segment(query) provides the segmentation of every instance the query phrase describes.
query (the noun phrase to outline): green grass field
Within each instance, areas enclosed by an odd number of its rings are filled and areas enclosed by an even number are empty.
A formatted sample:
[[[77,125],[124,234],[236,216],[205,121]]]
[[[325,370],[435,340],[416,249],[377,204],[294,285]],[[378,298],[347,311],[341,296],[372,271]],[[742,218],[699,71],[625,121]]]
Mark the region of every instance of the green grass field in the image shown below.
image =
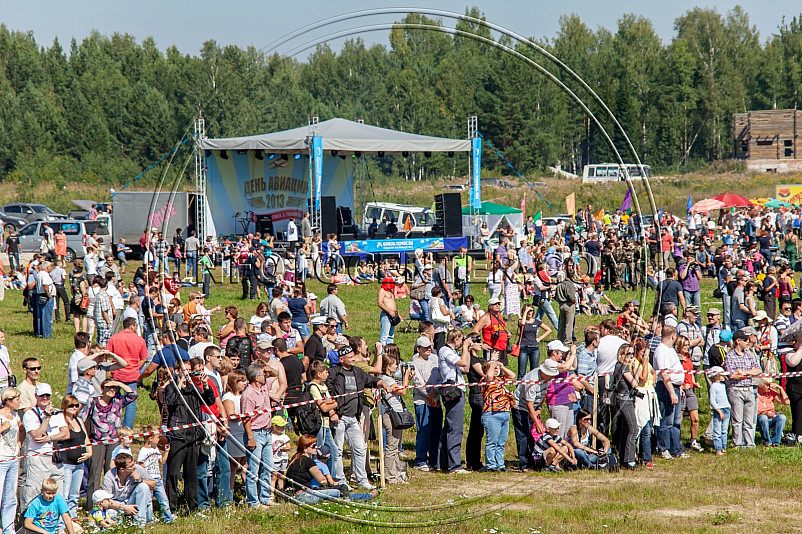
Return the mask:
[[[694,453],[689,460],[657,461],[654,471],[623,472],[611,474],[593,472],[447,475],[410,470],[410,484],[390,487],[381,494],[380,503],[388,507],[404,506],[404,510],[379,510],[334,504],[317,505],[321,511],[304,510],[287,503],[268,511],[251,511],[238,507],[209,512],[207,517],[186,517],[169,526],[157,525],[152,530],[157,533],[236,532],[247,534],[265,531],[290,533],[366,533],[378,530],[419,533],[502,533],[680,532],[790,532],[800,530],[799,468],[802,463],[802,451],[798,449],[758,449],[732,452],[720,459],[709,453]],[[67,362],[72,350],[73,324],[60,323],[54,326],[54,337],[49,340],[33,339],[30,315],[21,306],[21,292],[8,291],[0,307],[14,370],[21,379],[21,359],[31,355],[43,360],[42,379],[54,386],[58,403],[65,387]],[[351,326],[349,334],[364,336],[370,344],[378,338],[379,326],[376,299],[376,284],[345,288],[339,292],[348,309]],[[250,317],[257,302],[239,300],[240,285],[213,286],[209,307],[231,304],[239,306],[241,316]],[[143,396],[138,403],[137,425],[158,424],[155,403]],[[630,298],[640,298],[646,310],[651,309],[651,295],[612,292],[610,296],[618,304]],[[406,358],[411,356],[415,333],[396,333],[396,340]],[[708,281],[703,288],[703,310],[713,305],[712,286]],[[704,392],[700,395],[702,432],[710,417]],[[505,457],[511,464],[517,456],[511,428]],[[414,452],[414,430],[404,433],[404,451]],[[577,316],[577,332],[600,317]],[[486,300],[480,283],[473,283],[473,293],[485,308]],[[307,289],[323,296],[326,288],[317,281],[310,281]],[[222,315],[216,314],[211,324],[215,330],[222,324]],[[373,521],[377,524],[355,524],[348,520]],[[687,422],[683,428],[683,441],[688,442]],[[405,313],[406,303],[398,307]]]

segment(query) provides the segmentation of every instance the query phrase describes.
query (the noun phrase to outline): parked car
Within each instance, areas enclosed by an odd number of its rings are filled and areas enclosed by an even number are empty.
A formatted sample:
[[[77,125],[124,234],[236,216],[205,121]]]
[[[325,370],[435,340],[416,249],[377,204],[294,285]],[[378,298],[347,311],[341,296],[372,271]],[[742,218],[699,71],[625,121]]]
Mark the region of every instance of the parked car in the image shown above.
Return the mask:
[[[560,221],[565,221],[566,226],[573,221],[570,217],[556,216],[554,217],[546,217],[542,219],[542,229],[543,237],[547,240],[554,236],[557,231],[557,227]]]
[[[83,258],[86,254],[86,238],[93,232],[97,232],[97,237],[104,254],[111,251],[111,236],[107,224],[103,221],[97,221],[65,219],[47,222],[56,234],[59,228],[63,228],[67,238],[67,253],[64,260],[70,262],[77,258]],[[36,221],[24,226],[18,233],[21,252],[39,252],[44,233],[44,221]]]
[[[393,220],[396,224],[399,231],[401,231],[408,215],[412,216],[413,233],[425,234],[432,231],[435,221],[435,213],[429,208],[385,202],[368,202],[365,207],[362,223],[365,228],[369,227],[374,219],[380,224],[384,220],[388,221]]]
[[[23,218],[30,222],[43,220],[48,221],[63,219],[67,219],[66,215],[57,213],[45,205],[30,203],[9,203],[0,207],[0,212],[15,217]]]
[[[25,219],[17,216],[13,216],[0,213],[0,222],[2,222],[2,228],[6,235],[12,234],[27,224],[29,222]]]

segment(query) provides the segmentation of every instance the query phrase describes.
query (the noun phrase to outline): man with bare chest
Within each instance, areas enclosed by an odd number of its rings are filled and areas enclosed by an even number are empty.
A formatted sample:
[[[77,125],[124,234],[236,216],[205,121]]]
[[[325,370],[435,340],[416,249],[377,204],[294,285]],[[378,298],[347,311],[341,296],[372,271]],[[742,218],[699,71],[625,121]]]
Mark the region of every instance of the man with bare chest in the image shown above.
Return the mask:
[[[380,310],[380,322],[381,328],[379,341],[383,346],[394,341],[395,326],[400,323],[401,319],[398,312],[393,290],[395,286],[395,279],[391,276],[385,276],[378,292],[377,303]]]

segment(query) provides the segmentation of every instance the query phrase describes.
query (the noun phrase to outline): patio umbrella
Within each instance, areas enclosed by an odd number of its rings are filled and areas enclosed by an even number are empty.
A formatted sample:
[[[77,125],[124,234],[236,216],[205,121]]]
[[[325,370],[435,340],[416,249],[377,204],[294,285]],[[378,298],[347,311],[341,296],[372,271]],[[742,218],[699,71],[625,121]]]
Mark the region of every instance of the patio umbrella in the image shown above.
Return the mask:
[[[764,204],[765,207],[772,208],[782,208],[780,207],[791,208],[796,206],[794,204],[783,201],[776,199],[772,199]]]
[[[704,199],[699,201],[691,207],[691,210],[697,212],[707,212],[723,208],[725,204],[721,201],[716,199]]]
[[[724,194],[718,195],[712,198],[720,201],[724,203],[723,208],[736,207],[749,207],[753,205],[751,201],[745,197],[737,194],[731,193],[726,193]]]
[[[802,331],[802,321],[797,321],[786,329],[780,337],[779,341],[783,342],[792,341],[795,337],[798,332]]]

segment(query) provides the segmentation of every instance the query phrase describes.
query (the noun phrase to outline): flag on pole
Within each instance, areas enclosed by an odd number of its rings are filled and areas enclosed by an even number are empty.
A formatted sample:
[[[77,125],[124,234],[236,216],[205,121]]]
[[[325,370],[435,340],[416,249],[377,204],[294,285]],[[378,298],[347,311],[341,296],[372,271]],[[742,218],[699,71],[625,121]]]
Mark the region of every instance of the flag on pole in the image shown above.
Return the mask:
[[[662,207],[660,207],[658,213],[658,222],[662,222],[663,212]]]
[[[604,208],[601,208],[600,210],[593,215],[594,219],[599,221],[603,220],[604,216]]]
[[[690,193],[688,196],[686,210],[686,214],[690,212],[693,205]]]
[[[534,215],[533,220],[536,222],[541,220],[542,218],[542,211],[539,211]]]
[[[526,219],[526,192],[524,192],[522,201],[521,203],[522,219],[525,223]]]
[[[631,189],[628,189],[625,196],[621,206],[621,212],[630,215],[631,213],[632,198],[631,195]]]
[[[572,216],[575,215],[576,210],[575,207],[575,193],[572,193],[566,197],[566,208],[567,214]]]

